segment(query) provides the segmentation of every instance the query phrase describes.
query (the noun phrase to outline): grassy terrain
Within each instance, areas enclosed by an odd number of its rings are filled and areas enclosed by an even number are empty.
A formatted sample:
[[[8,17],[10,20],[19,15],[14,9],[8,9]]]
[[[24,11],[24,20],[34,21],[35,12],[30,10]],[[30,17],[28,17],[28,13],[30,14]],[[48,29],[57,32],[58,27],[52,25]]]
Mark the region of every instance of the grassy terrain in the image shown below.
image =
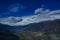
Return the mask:
[[[19,40],[60,40],[60,34],[59,33],[55,33],[43,32],[38,32],[26,31],[22,31],[14,33],[19,36],[18,37],[21,39]]]

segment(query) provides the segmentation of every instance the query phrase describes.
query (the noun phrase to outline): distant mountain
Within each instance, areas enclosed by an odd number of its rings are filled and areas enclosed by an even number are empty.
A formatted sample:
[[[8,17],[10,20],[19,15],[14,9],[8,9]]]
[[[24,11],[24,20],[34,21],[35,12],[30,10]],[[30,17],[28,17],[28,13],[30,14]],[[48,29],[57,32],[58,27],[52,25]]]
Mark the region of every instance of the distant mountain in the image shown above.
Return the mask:
[[[46,32],[50,31],[49,32],[51,31],[52,32],[56,31],[54,32],[59,32],[60,30],[60,19],[55,19],[57,20],[52,20],[51,22],[51,20],[38,23],[31,24],[29,28],[25,29],[26,30],[35,32],[33,31],[37,32],[39,31]]]
[[[8,30],[12,29],[13,26],[11,26],[3,24],[0,23],[0,29]]]
[[[50,21],[52,20],[40,22],[39,23],[35,23],[23,26],[12,26],[1,24],[0,25],[0,29],[3,28],[1,29],[11,30],[18,31],[22,30],[27,31],[43,31],[41,32],[48,31],[58,31],[56,32],[60,31],[60,19],[55,19],[57,20],[54,20]]]
[[[21,30],[23,28],[29,27],[27,26],[29,25],[21,26],[11,26],[3,24],[0,23],[0,29],[3,29],[12,31]]]
[[[52,20],[40,22],[39,23],[35,23],[23,26],[14,26],[16,27],[12,26],[11,26],[0,24],[0,40],[1,38],[4,39],[8,39],[9,40],[9,38],[12,40],[12,39],[15,40],[20,40],[18,39],[23,40],[60,40],[60,19],[55,19],[57,20],[54,20],[50,21]],[[16,29],[15,32],[15,36],[12,31],[11,33],[9,30],[9,29],[11,30]],[[7,30],[8,30],[8,31],[7,32]]]
[[[16,35],[18,35],[20,39],[21,40],[60,40],[60,19],[58,19],[51,21],[52,20],[41,22],[37,23],[29,24],[28,28],[23,29],[20,31],[16,31]]]

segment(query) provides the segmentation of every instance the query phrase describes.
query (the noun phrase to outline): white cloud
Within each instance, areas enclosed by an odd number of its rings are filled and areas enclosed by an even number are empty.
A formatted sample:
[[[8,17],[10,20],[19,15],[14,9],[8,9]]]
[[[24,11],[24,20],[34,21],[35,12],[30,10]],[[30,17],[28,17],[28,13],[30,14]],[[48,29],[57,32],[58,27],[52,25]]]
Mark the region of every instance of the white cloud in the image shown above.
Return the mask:
[[[45,10],[44,8],[39,8],[35,10],[35,14],[39,15],[43,15],[41,16],[45,15],[51,11],[48,9]]]
[[[60,14],[60,10],[55,10],[50,12],[46,15],[49,15]]]
[[[16,22],[19,22],[23,20],[19,17],[9,17],[7,18],[0,18],[0,23],[9,25],[13,26]]]
[[[15,7],[9,10],[12,12],[17,12],[19,8],[20,7]]]
[[[40,21],[36,19],[38,19],[39,18],[35,15],[31,16],[21,17],[12,17],[4,18],[0,19],[0,23],[5,24],[12,26],[20,26],[27,25],[31,23],[36,23]]]
[[[48,16],[51,15],[60,14],[60,10],[54,10],[50,11],[49,9],[39,8],[35,10],[35,14],[42,16],[40,15],[44,16]]]
[[[18,12],[20,10],[25,9],[25,6],[22,5],[18,3],[15,3],[11,5],[8,7],[9,12]]]
[[[51,11],[48,9],[46,9],[46,10],[42,8],[39,8],[35,10],[35,14],[38,14],[36,15],[27,16],[21,17],[12,17],[4,18],[0,18],[0,23],[12,26],[22,26],[27,25],[33,23],[38,23],[44,21],[51,20],[60,19],[60,10],[55,10]],[[57,15],[56,16],[56,14],[57,14]]]

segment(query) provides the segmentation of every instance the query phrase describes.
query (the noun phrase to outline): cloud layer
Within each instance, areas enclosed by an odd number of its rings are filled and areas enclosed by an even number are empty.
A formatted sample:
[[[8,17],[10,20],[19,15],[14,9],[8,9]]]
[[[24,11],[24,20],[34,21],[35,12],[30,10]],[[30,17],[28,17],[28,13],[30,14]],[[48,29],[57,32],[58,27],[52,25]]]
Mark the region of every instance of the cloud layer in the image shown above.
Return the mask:
[[[48,9],[40,8],[39,8],[35,10],[35,15],[28,16],[20,17],[10,17],[4,18],[0,18],[0,23],[12,26],[22,26],[27,25],[33,23],[39,23],[39,22],[51,20],[60,19],[60,10],[52,10],[52,11]]]
[[[25,9],[26,7],[23,5],[19,3],[14,3],[12,4],[11,4],[7,7],[5,11],[1,13],[0,14],[1,17],[6,16],[4,17],[8,16],[11,16],[13,13],[13,15],[21,13],[21,11]],[[4,10],[3,8],[2,10]]]
[[[20,10],[25,9],[25,6],[22,5],[18,3],[13,3],[15,4],[10,5],[9,9],[8,7],[9,11],[10,12],[18,12]]]

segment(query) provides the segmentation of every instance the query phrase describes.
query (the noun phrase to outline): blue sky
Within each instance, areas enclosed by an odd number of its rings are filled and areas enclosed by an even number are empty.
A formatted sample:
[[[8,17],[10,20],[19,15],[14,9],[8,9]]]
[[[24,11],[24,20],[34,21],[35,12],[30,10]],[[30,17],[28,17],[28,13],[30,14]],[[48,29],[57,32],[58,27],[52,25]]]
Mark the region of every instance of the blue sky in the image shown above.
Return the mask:
[[[20,26],[27,25],[33,23],[38,23],[42,21],[46,21],[51,20],[60,19],[60,1],[58,0],[0,0],[0,23],[12,26]]]
[[[8,17],[8,16],[26,16],[26,15],[33,15],[34,14],[35,9],[42,7],[42,4],[44,5],[44,8],[46,8],[46,9],[50,9],[50,10],[56,10],[56,9],[60,9],[60,1],[59,0],[0,0],[0,14],[2,17]],[[15,5],[15,6],[19,6],[20,7],[20,9],[18,8],[17,12],[10,12],[8,10],[10,10],[11,8],[14,8],[14,6],[13,5]],[[22,5],[23,7],[21,7]],[[11,5],[12,5],[12,6]],[[15,11],[16,11],[16,10]]]

